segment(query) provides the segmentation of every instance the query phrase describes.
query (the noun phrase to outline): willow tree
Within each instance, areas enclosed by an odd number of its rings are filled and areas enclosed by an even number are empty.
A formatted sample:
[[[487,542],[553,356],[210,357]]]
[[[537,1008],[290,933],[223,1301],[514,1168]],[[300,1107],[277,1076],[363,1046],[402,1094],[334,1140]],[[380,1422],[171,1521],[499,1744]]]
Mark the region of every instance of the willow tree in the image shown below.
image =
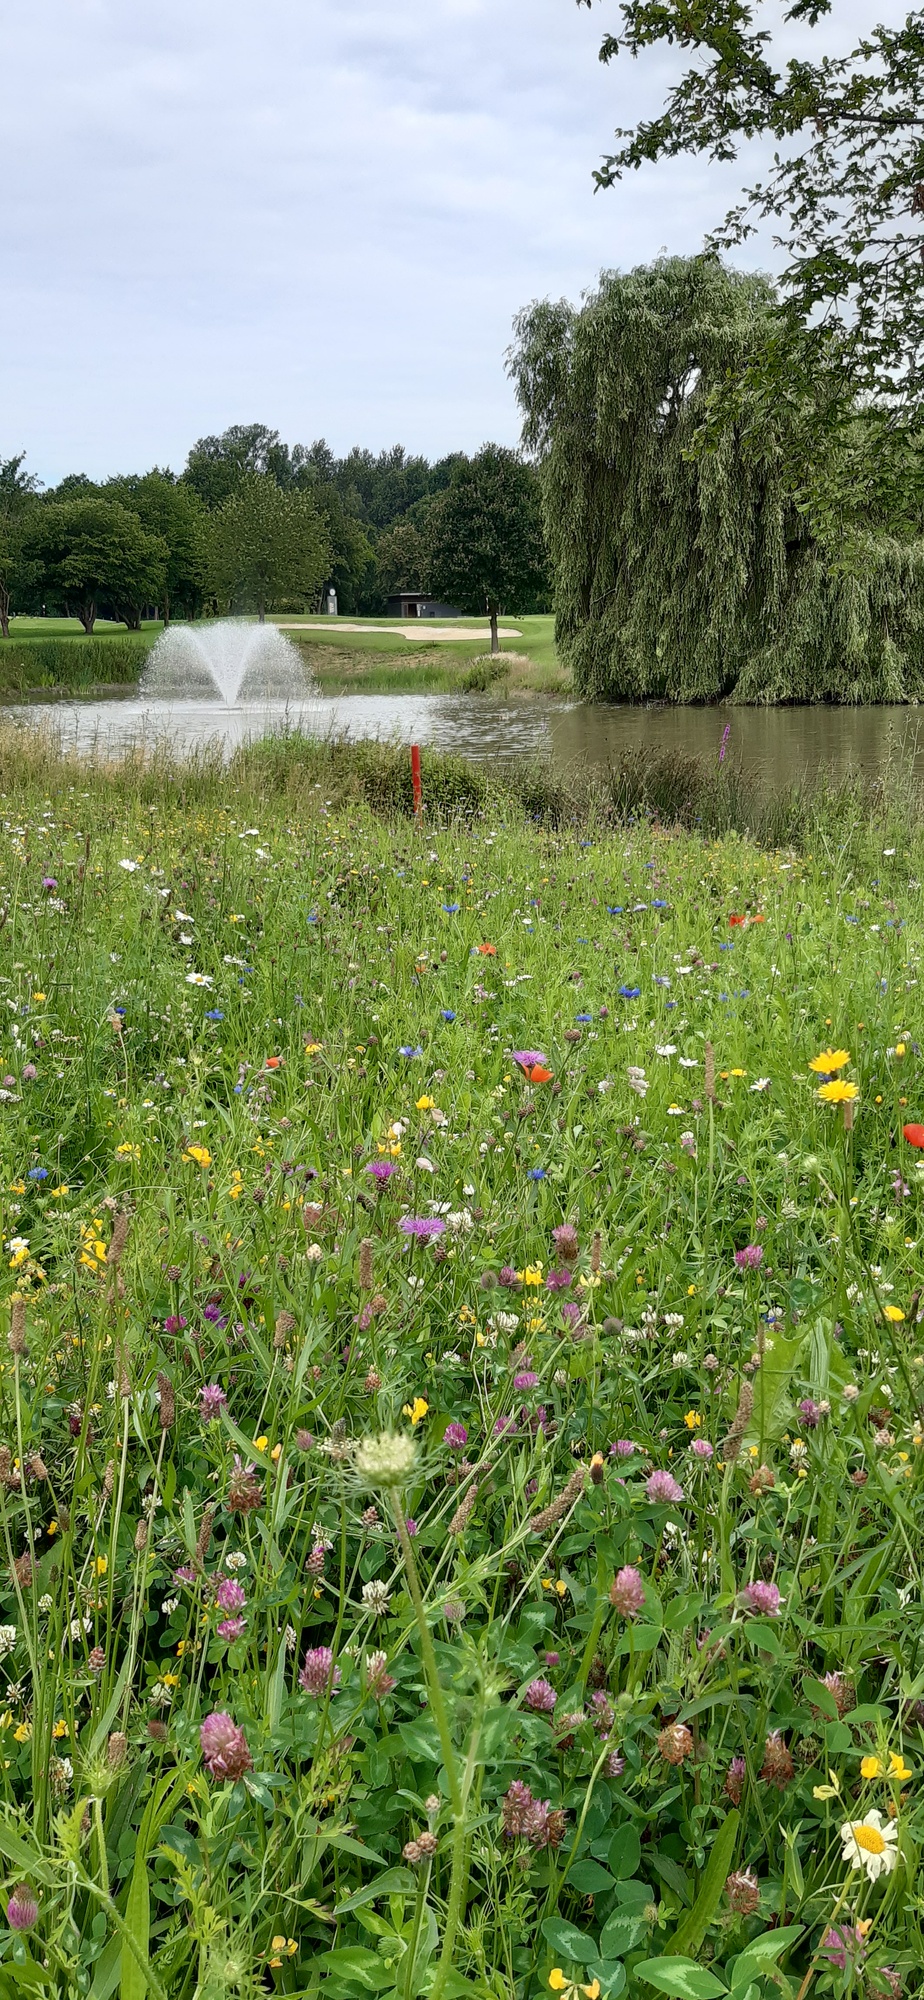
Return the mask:
[[[564,302],[536,304],[519,316],[510,362],[524,416],[524,441],[540,461],[546,538],[554,573],[558,640],[580,692],[594,700],[899,701],[924,695],[924,544],[908,526],[890,534],[858,505],[844,522],[843,553],[815,542],[786,482],[799,403],[726,393],[748,375],[754,351],[774,327],[775,298],[768,279],[727,269],[715,256],[664,259],[626,274],[607,273],[579,310]]]

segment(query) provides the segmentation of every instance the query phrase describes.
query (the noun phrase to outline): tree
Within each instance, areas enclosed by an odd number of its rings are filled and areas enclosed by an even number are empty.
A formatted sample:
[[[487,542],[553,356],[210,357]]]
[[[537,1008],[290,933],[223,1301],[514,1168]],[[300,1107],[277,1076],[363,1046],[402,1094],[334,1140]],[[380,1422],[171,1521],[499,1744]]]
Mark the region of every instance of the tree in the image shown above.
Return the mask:
[[[192,617],[201,611],[207,583],[206,510],[196,490],[168,471],[156,468],[143,475],[130,475],[110,479],[100,491],[103,497],[116,500],[139,517],[142,527],[159,538],[166,544],[167,556],[160,601],[165,625],[170,622],[171,612]]]
[[[30,505],[33,505],[38,483],[34,477],[24,472],[25,453],[21,453],[6,460],[0,460],[0,638],[9,638],[9,620],[14,604],[27,594],[35,578],[35,570],[24,551],[25,531]]]
[[[423,503],[423,512],[416,508],[412,514],[403,516],[378,536],[375,552],[376,576],[382,601],[402,591],[423,591],[428,588],[430,553],[427,530],[428,503]]]
[[[147,533],[136,515],[116,501],[95,498],[42,502],[29,517],[23,552],[36,564],[46,590],[64,606],[69,615],[76,615],[89,636],[101,610],[123,620],[132,629],[138,626],[143,605],[160,600],[163,591],[168,555],[166,543],[158,536]]]
[[[220,507],[240,486],[247,477],[284,474],[280,483],[287,484],[288,448],[281,443],[278,432],[260,424],[232,425],[221,434],[200,438],[191,448],[182,477],[209,509]]]
[[[249,473],[212,517],[209,535],[212,572],[218,593],[227,602],[257,609],[262,623],[267,608],[277,603],[313,599],[329,570],[330,545],[326,527],[310,492],[282,490],[270,476]]]
[[[775,295],[769,280],[728,270],[715,257],[667,258],[627,274],[607,273],[579,311],[564,303],[535,305],[520,316],[511,365],[525,419],[525,442],[540,455],[545,525],[554,573],[558,640],[581,694],[600,700],[883,701],[916,698],[924,691],[924,541],[909,533],[901,539],[871,517],[842,520],[854,547],[850,566],[834,563],[819,542],[787,483],[788,431],[801,417],[788,403],[776,408],[752,389],[714,414],[716,385],[742,383],[775,323]]]
[[[621,0],[622,29],[602,40],[601,59],[607,63],[623,51],[635,57],[660,44],[682,49],[692,65],[669,91],[661,115],[616,134],[624,142],[594,176],[606,188],[630,168],[686,153],[705,153],[718,162],[733,160],[745,143],[765,135],[778,145],[768,177],[747,192],[706,246],[720,250],[741,241],[763,218],[779,222],[788,263],[781,279],[784,309],[760,355],[760,380],[770,386],[792,381],[794,367],[807,385],[822,353],[836,395],[815,403],[827,426],[852,419],[853,399],[860,390],[886,397],[893,424],[920,411],[924,376],[924,106],[924,14],[912,13],[896,28],[876,27],[846,55],[789,60],[774,44],[788,29],[762,25],[761,0]],[[781,21],[812,27],[832,11],[831,0],[788,0]]]
[[[541,522],[539,488],[536,473],[514,450],[487,443],[472,459],[463,459],[454,467],[448,486],[433,502],[426,520],[430,588],[470,613],[489,615],[492,654],[498,651],[497,619],[500,610],[526,609],[546,583],[546,564]]]

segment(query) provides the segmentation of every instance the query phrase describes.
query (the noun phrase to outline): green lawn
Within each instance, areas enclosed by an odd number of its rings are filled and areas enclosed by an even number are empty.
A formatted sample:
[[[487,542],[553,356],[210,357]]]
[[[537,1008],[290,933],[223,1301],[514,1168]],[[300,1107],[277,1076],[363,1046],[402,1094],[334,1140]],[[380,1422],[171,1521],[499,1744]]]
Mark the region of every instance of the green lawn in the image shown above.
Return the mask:
[[[10,620],[10,637],[15,640],[52,639],[87,636],[77,618],[16,616]],[[126,637],[127,628],[124,623],[99,618],[96,622],[93,637]],[[163,628],[162,621],[143,621],[141,631],[154,639]]]
[[[300,648],[324,692],[379,691],[408,691],[451,692],[463,690],[475,660],[488,653],[490,642],[488,620],[439,621],[441,625],[457,622],[463,632],[479,626],[480,637],[448,641],[407,639],[403,634],[407,621],[344,619],[343,624],[332,620],[328,629],[292,630],[287,634]],[[553,616],[503,617],[501,626],[515,626],[521,636],[501,641],[501,673],[494,686],[497,692],[563,694],[571,692],[571,677],[559,663],[555,645]],[[292,614],[280,615],[274,621],[286,627]],[[393,625],[393,631],[376,629],[384,624]],[[505,655],[510,657],[506,672],[503,667]],[[368,629],[343,629],[349,625]]]

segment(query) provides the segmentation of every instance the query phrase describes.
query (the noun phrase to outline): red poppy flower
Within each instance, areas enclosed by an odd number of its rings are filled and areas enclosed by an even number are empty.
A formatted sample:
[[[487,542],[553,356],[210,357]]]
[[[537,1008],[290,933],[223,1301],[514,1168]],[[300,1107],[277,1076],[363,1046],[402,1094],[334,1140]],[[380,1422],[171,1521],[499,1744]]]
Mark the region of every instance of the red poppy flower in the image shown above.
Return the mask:
[[[265,1063],[265,1067],[270,1070],[276,1069],[282,1065],[283,1058],[277,1056],[271,1056],[266,1059]]]
[[[730,926],[741,926],[745,925],[747,920],[744,915],[736,915],[732,914],[728,919]]]
[[[910,1145],[919,1149],[924,1149],[924,1125],[916,1123],[910,1123],[903,1126],[903,1136]]]
[[[477,947],[477,951],[480,955],[489,956],[497,956],[497,949],[492,943],[482,943]]]
[[[525,1073],[531,1083],[544,1083],[552,1080],[554,1072],[542,1064],[536,1064],[527,1069]]]

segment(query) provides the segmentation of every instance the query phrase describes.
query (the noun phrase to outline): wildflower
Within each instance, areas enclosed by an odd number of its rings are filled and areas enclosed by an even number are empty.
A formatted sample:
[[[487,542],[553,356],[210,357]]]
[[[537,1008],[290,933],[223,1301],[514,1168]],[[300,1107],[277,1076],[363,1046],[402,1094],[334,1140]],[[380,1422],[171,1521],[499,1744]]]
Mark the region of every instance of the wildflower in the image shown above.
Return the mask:
[[[189,1145],[182,1155],[183,1160],[205,1168],[210,1166],[212,1157],[208,1148],[197,1145]]]
[[[903,1136],[909,1144],[918,1149],[924,1149],[924,1125],[914,1123],[910,1123],[903,1126]]]
[[[684,1498],[683,1489],[668,1471],[659,1469],[652,1472],[647,1481],[645,1489],[647,1498],[653,1503],[676,1503]]]
[[[388,1609],[390,1601],[390,1595],[385,1584],[379,1579],[373,1579],[363,1585],[361,1594],[364,1608],[373,1615],[378,1616],[384,1615]]]
[[[468,1441],[468,1433],[464,1426],[457,1422],[449,1422],[443,1434],[443,1441],[456,1450],[463,1448]]]
[[[820,1952],[834,1969],[841,1971],[853,1970],[861,1964],[866,1950],[862,1934],[858,1927],[842,1924],[828,1929],[821,1943]]]
[[[847,1065],[851,1059],[849,1051],[842,1049],[832,1049],[828,1048],[809,1060],[808,1068],[817,1074],[829,1077],[834,1076],[836,1072]]]
[[[904,1781],[910,1779],[913,1774],[911,1769],[905,1765],[903,1757],[895,1752],[890,1753],[889,1778],[895,1781]]]
[[[244,1608],[246,1601],[246,1596],[242,1586],[231,1577],[224,1577],[220,1583],[216,1595],[216,1601],[218,1608],[225,1612],[237,1612]]]
[[[227,1505],[231,1512],[248,1513],[262,1504],[262,1488],[255,1476],[255,1467],[251,1464],[245,1465],[238,1454],[234,1454],[231,1478],[229,1482]]]
[[[747,1772],[746,1762],[743,1756],[737,1755],[732,1759],[725,1777],[723,1788],[725,1794],[735,1806],[740,1804]]]
[[[731,1909],[737,1914],[747,1916],[752,1915],[758,1910],[760,1899],[759,1881],[753,1871],[746,1869],[741,1871],[735,1871],[726,1878],[725,1890]]]
[[[661,1755],[668,1764],[678,1766],[692,1754],[694,1746],[692,1734],[686,1726],[678,1723],[673,1723],[665,1726],[658,1734],[657,1743]]]
[[[578,1995],[585,1996],[585,2000],[598,2000],[601,1992],[600,1980],[596,1977],[588,1983],[574,1982],[566,1979],[561,1969],[556,1967],[551,1970],[548,1977],[548,1984],[552,1991],[561,1995],[563,2000],[577,2000]]]
[[[636,1568],[627,1565],[618,1571],[610,1588],[609,1596],[611,1605],[624,1617],[633,1617],[644,1605],[644,1582],[640,1573]]]
[[[387,1654],[381,1650],[376,1650],[365,1657],[365,1676],[369,1693],[377,1700],[381,1700],[394,1689],[396,1683],[394,1678],[387,1674]]]
[[[892,1304],[886,1304],[883,1308],[883,1317],[893,1323],[900,1323],[904,1321],[905,1315],[902,1309]]]
[[[843,1844],[843,1859],[854,1869],[865,1869],[869,1882],[876,1882],[882,1873],[890,1873],[896,1865],[898,1857],[897,1851],[898,1829],[894,1822],[888,1821],[883,1825],[882,1814],[873,1808],[861,1820],[845,1822],[839,1833]]]
[[[740,1269],[758,1269],[763,1260],[763,1248],[758,1245],[748,1245],[734,1253],[734,1259],[736,1266]]]
[[[766,1739],[764,1759],[760,1773],[761,1778],[774,1784],[781,1792],[795,1775],[795,1768],[791,1756],[780,1731],[772,1731]]]
[[[690,1449],[695,1456],[705,1461],[711,1459],[714,1454],[714,1448],[709,1440],[701,1437],[696,1437],[691,1440]]]
[[[219,1417],[222,1410],[227,1407],[227,1396],[224,1390],[216,1383],[210,1383],[202,1386],[200,1390],[199,1412],[202,1422],[209,1422]]]
[[[745,1608],[757,1614],[773,1617],[778,1616],[782,1599],[778,1587],[772,1582],[755,1581],[746,1586],[741,1595]]]
[[[402,1414],[410,1418],[412,1424],[415,1428],[429,1412],[429,1405],[424,1398],[419,1396],[414,1398],[413,1403],[405,1404],[402,1410]]]
[[[38,1919],[39,1911],[38,1902],[34,1892],[29,1885],[21,1883],[12,1890],[7,1906],[7,1921],[11,1929],[18,1932],[24,1932],[34,1927]]]
[[[334,1665],[332,1649],[326,1645],[307,1650],[299,1677],[299,1686],[316,1700],[321,1698],[338,1687],[340,1682],[340,1668]]]
[[[859,1095],[859,1087],[854,1083],[845,1081],[841,1079],[835,1079],[820,1086],[816,1093],[819,1099],[831,1104],[848,1103],[853,1102]]]
[[[446,1221],[441,1217],[422,1218],[418,1217],[405,1216],[400,1219],[399,1227],[403,1233],[422,1239],[439,1236],[446,1231]]]
[[[372,1176],[379,1184],[384,1185],[392,1176],[401,1171],[397,1163],[391,1160],[378,1160],[367,1164],[364,1171]]]
[[[364,1440],[357,1449],[355,1459],[356,1470],[364,1484],[385,1488],[403,1485],[413,1471],[416,1458],[416,1448],[412,1439],[403,1435],[383,1432],[377,1436]]]
[[[200,1727],[200,1743],[206,1768],[211,1778],[238,1780],[254,1767],[243,1729],[235,1725],[230,1715],[223,1711],[215,1711],[205,1717]]]
[[[214,983],[212,976],[193,971],[188,973],[185,977],[187,983],[194,986],[207,988],[211,987]]]
[[[527,1687],[524,1698],[528,1707],[535,1712],[551,1714],[557,1701],[557,1694],[545,1677],[537,1677]]]

